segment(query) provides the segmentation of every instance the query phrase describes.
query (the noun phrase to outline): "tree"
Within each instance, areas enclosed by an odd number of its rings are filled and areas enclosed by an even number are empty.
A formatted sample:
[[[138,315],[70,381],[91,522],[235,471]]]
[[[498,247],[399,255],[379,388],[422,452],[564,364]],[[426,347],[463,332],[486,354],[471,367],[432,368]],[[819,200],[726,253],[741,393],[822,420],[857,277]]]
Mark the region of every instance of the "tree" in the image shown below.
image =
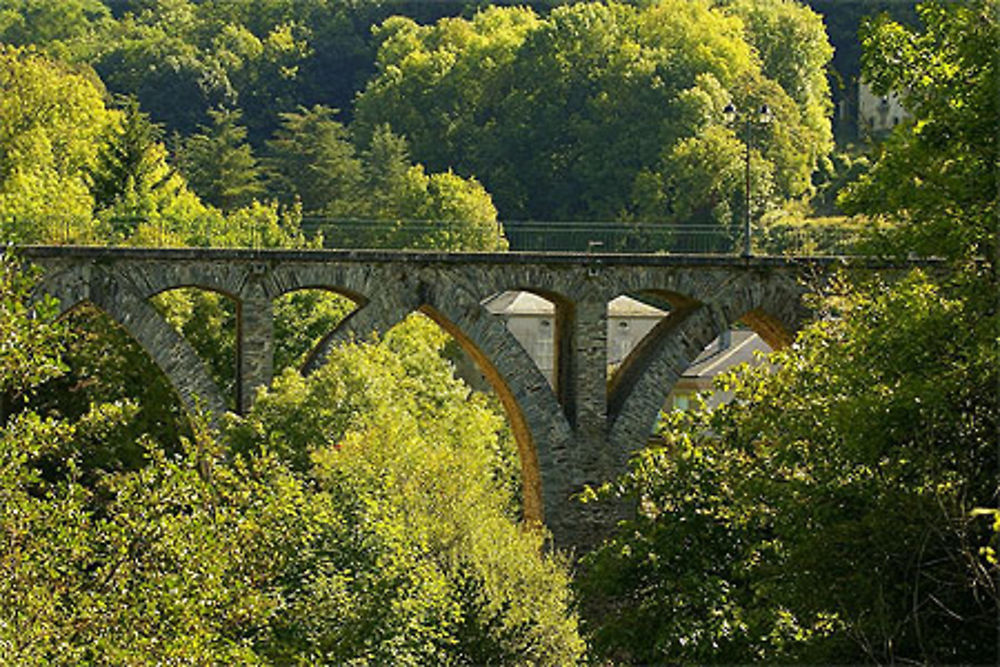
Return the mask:
[[[113,23],[111,13],[107,5],[99,0],[34,0],[26,2],[5,2],[0,9],[0,42],[17,46],[37,45],[56,60],[78,62],[90,58],[99,50],[102,39],[107,36]]]
[[[865,75],[878,93],[901,92],[905,106],[915,117],[892,133],[869,173],[844,195],[842,202],[849,212],[860,212],[896,222],[883,251],[914,252],[928,256],[943,256],[957,260],[983,258],[995,276],[997,191],[995,187],[998,156],[996,128],[1000,120],[996,95],[997,65],[991,54],[999,37],[996,2],[978,1],[962,5],[924,4],[918,10],[925,27],[923,31],[904,27],[883,16],[868,23],[863,34]]]
[[[95,60],[94,67],[110,90],[115,94],[134,96],[154,121],[165,124],[169,130],[189,134],[195,132],[200,123],[205,123],[208,109],[235,105],[235,95],[223,64],[200,48],[196,36],[200,26],[197,6],[187,0],[159,0],[141,5],[136,11],[126,13],[115,27],[108,45]]]
[[[38,386],[63,372],[64,368],[60,354],[62,350],[61,339],[65,332],[63,325],[53,322],[56,305],[52,300],[41,300],[34,309],[28,304],[34,282],[29,274],[22,272],[15,259],[8,251],[0,255],[0,311],[4,316],[0,322],[0,330],[6,343],[0,351],[0,427],[6,426],[10,408],[32,395]]]
[[[100,92],[91,80],[30,50],[0,45],[0,180],[0,234],[5,242],[25,242],[78,240],[92,238],[91,217],[93,202],[86,175],[96,164],[102,137],[114,122],[114,115],[105,108]]]
[[[762,74],[776,83],[795,101],[799,116],[794,133],[794,154],[779,160],[771,158],[776,165],[786,165],[784,174],[778,174],[784,192],[809,192],[808,181],[818,162],[829,154],[834,145],[830,120],[832,109],[830,88],[826,72],[834,53],[821,16],[794,0],[738,0],[728,5],[727,10],[745,21],[747,42],[753,45],[760,57]]]
[[[260,170],[251,148],[246,142],[247,129],[239,125],[242,112],[223,109],[208,111],[213,123],[211,127],[201,127],[199,132],[183,140],[177,156],[178,167],[190,186],[204,201],[225,211],[230,211],[248,204],[263,193]]]
[[[300,201],[305,215],[317,218],[324,225],[327,242],[347,246],[433,248],[459,250],[494,250],[506,247],[490,195],[475,179],[463,179],[450,172],[428,175],[422,166],[410,163],[407,142],[384,125],[375,130],[365,150],[357,151],[344,126],[332,119],[333,110],[317,107],[297,114],[284,114],[284,126],[269,143],[271,155],[268,161],[273,191],[286,201]]]
[[[440,355],[446,336],[425,318],[414,318],[389,333],[381,344],[347,345],[333,351],[327,365],[308,378],[287,370],[270,390],[260,393],[250,414],[227,433],[232,446],[238,452],[272,451],[315,478],[331,506],[339,508],[345,524],[302,555],[295,581],[304,582],[299,594],[289,597],[288,613],[266,654],[281,663],[298,654],[333,663],[360,656],[372,662],[445,662],[520,661],[562,664],[577,658],[580,648],[565,595],[566,575],[552,558],[540,556],[540,535],[522,531],[510,519],[516,506],[507,489],[494,482],[509,476],[510,457],[497,457],[497,451],[514,445],[501,440],[500,417],[457,379]]]
[[[665,445],[644,452],[624,486],[640,500],[641,514],[591,557],[583,591],[594,611],[596,645],[612,656],[628,656],[640,662],[683,660],[734,662],[791,659],[813,662],[848,661],[990,662],[995,650],[996,584],[976,550],[986,542],[987,525],[969,514],[975,507],[995,505],[997,489],[993,469],[997,374],[995,350],[968,357],[982,341],[968,323],[980,313],[916,274],[895,287],[848,288],[830,299],[840,318],[816,323],[800,336],[797,346],[774,357],[772,371],[746,371],[725,381],[736,396],[733,403],[710,414],[676,415],[664,426]]]
[[[995,59],[981,52],[996,42],[999,15],[994,0],[962,5],[922,7],[923,32],[881,18],[869,27],[866,57],[874,81],[911,82],[915,122],[896,131],[868,176],[856,184],[847,201],[856,211],[882,217],[894,228],[882,248],[897,255],[934,248],[948,260],[939,273],[910,272],[892,283],[881,280],[836,285],[817,301],[822,316],[765,367],[735,373],[722,383],[736,394],[733,403],[714,412],[669,415],[663,429],[663,445],[643,452],[620,487],[638,501],[639,515],[590,558],[581,585],[596,647],[604,655],[641,661],[745,661],[995,663],[998,562],[984,547],[997,539],[983,516],[993,516],[1000,497],[996,476],[995,437],[1000,421],[997,285],[991,238],[984,233],[994,210],[997,189],[980,187],[995,172],[995,144],[982,133],[997,122]],[[946,128],[956,152],[936,134]]]
[[[0,354],[0,387],[9,400],[0,427],[0,590],[6,602],[0,610],[0,660],[8,663],[161,660],[182,655],[206,660],[247,654],[239,637],[222,629],[236,619],[214,619],[189,601],[210,599],[217,593],[241,600],[242,619],[261,607],[235,579],[217,578],[222,534],[213,506],[197,500],[191,514],[167,498],[209,499],[207,480],[200,479],[196,462],[205,460],[206,447],[190,447],[179,461],[147,448],[156,465],[108,468],[98,475],[88,450],[95,444],[106,447],[108,433],[117,429],[132,407],[124,404],[92,404],[84,414],[72,416],[44,415],[36,407],[40,387],[63,374],[64,324],[52,322],[56,304],[44,301],[28,306],[34,282],[8,254],[0,259],[0,329],[7,344]],[[180,581],[193,583],[204,597],[192,596],[193,589],[181,590]],[[173,564],[183,561],[187,570],[175,579]],[[212,592],[205,585],[205,576],[221,585]]]
[[[156,238],[155,245],[168,245],[174,237],[190,234],[192,230],[216,224],[222,217],[219,212],[205,206],[197,196],[189,190],[185,181],[167,162],[167,150],[160,140],[162,131],[139,106],[135,99],[126,99],[121,114],[106,136],[96,165],[91,172],[91,187],[94,197],[95,215],[106,224],[104,242],[118,242],[139,238]]]
[[[517,505],[504,485],[511,461],[497,454],[514,446],[501,440],[501,417],[457,380],[439,353],[445,338],[429,321],[414,321],[387,336],[385,345],[358,345],[336,351],[331,366],[307,380],[288,370],[273,390],[262,394],[254,411],[218,438],[196,417],[188,437],[163,447],[147,435],[137,439],[138,457],[129,461],[95,461],[88,453],[107,446],[106,435],[128,420],[135,403],[95,403],[81,416],[38,413],[33,389],[64,372],[58,357],[63,326],[49,323],[55,305],[43,302],[37,318],[26,305],[32,284],[4,257],[0,281],[0,334],[17,345],[0,349],[0,388],[12,398],[0,429],[0,587],[0,661],[21,664],[39,662],[289,662],[502,663],[564,664],[578,660],[582,647],[569,603],[565,565],[542,553],[542,534],[522,530],[512,520]]]
[[[361,219],[372,221],[376,231],[367,235],[366,242],[373,247],[429,248],[447,250],[501,250],[507,247],[491,197],[475,179],[463,179],[451,172],[427,175],[422,165],[411,165],[406,140],[392,133],[388,126],[380,126],[372,137],[369,149],[362,153],[365,195],[355,204],[354,215]]]
[[[158,149],[162,134],[162,128],[151,121],[147,115],[139,109],[138,101],[133,98],[125,98],[121,103],[120,125],[115,127],[102,147],[97,165],[92,174],[92,190],[95,206],[98,210],[112,207],[132,194],[148,194],[164,184],[170,172],[163,163],[163,151]]]
[[[301,108],[296,112],[282,113],[282,126],[268,143],[269,151],[266,164],[273,192],[286,202],[300,200],[304,214],[334,216],[341,214],[343,203],[355,200],[362,176],[361,164],[349,139],[346,128],[334,118],[335,110],[318,105],[310,109]]]

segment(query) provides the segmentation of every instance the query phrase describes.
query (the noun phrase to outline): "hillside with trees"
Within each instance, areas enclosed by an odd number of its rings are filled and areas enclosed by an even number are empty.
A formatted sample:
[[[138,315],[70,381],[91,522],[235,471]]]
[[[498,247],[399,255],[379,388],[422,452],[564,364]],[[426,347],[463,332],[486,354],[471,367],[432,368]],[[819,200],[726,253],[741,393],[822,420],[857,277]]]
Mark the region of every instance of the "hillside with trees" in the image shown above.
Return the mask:
[[[928,4],[775,0],[490,3],[302,0],[0,0],[0,239],[7,246],[30,243],[275,248],[364,247],[504,251],[506,220],[712,227],[728,234],[744,214],[743,158],[750,156],[753,216],[765,226],[829,211],[852,215],[857,251],[892,258],[937,256],[934,267],[875,278],[846,273],[811,301],[818,317],[771,364],[735,370],[722,381],[735,400],[717,409],[663,414],[656,441],[638,448],[628,475],[573,501],[628,503],[635,509],[606,542],[573,557],[553,549],[543,528],[522,525],[518,453],[499,399],[470,387],[455,371],[455,342],[420,314],[371,339],[336,348],[323,368],[305,378],[297,369],[311,348],[354,308],[347,298],[306,289],[275,302],[276,378],[244,415],[187,414],[167,380],[137,343],[95,307],[82,305],[58,320],[56,303],[30,300],[38,277],[8,250],[0,262],[0,609],[0,662],[7,664],[147,663],[330,664],[731,664],[738,663],[995,664],[1000,535],[997,465],[1000,347],[997,293],[997,0]],[[197,351],[220,388],[235,383],[236,305],[222,293],[180,288],[156,296],[152,304]],[[913,117],[867,153],[836,153],[832,130],[831,66],[848,79],[862,73],[879,95],[899,91]],[[722,112],[730,102],[743,112],[768,104],[772,122],[756,128],[752,146]],[[638,237],[644,251],[663,250],[665,235]],[[862,18],[891,4],[892,15]]]

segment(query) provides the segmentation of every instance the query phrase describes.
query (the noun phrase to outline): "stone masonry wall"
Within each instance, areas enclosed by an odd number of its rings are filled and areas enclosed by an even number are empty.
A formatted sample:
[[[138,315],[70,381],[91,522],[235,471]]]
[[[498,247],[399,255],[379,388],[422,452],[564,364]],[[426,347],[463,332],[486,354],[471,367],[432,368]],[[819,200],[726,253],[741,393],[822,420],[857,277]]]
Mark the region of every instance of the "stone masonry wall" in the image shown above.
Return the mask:
[[[546,523],[559,547],[589,545],[613,525],[617,510],[578,503],[572,497],[588,484],[598,484],[622,473],[630,453],[644,444],[670,389],[697,354],[719,332],[741,318],[774,345],[786,343],[808,315],[801,303],[807,277],[824,274],[833,259],[747,258],[629,255],[431,253],[379,251],[265,251],[241,250],[81,248],[67,247],[21,248],[22,255],[45,268],[44,289],[59,298],[64,309],[90,301],[125,327],[164,371],[187,406],[201,405],[220,415],[226,403],[193,350],[148,304],[150,296],[182,286],[216,290],[234,299],[238,306],[237,409],[248,410],[256,387],[270,383],[273,363],[273,300],[297,289],[318,288],[342,293],[358,303],[358,309],[320,342],[302,369],[306,373],[320,366],[334,344],[386,330],[413,312],[423,312],[452,334],[480,367],[501,398],[518,442],[524,479],[526,520]],[[530,290],[556,303],[556,386],[552,387],[509,331],[481,305],[491,296],[507,290]],[[624,293],[651,295],[671,305],[671,312],[629,356],[609,382],[606,373],[607,303]]]

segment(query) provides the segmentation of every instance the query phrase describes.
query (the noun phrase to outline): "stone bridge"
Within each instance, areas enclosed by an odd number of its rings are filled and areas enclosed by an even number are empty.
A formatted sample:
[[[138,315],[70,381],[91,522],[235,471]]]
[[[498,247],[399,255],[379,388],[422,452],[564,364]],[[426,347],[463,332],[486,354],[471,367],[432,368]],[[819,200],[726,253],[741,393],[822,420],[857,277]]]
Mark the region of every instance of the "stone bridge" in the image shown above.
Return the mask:
[[[237,410],[248,410],[256,387],[270,383],[273,363],[273,300],[297,289],[324,289],[344,295],[356,302],[357,309],[315,347],[302,370],[307,373],[321,365],[330,349],[341,341],[386,331],[414,311],[424,313],[452,335],[477,364],[502,401],[517,442],[522,467],[525,519],[546,523],[560,546],[582,545],[605,531],[614,518],[612,509],[595,510],[571,499],[584,485],[602,483],[623,471],[630,453],[646,442],[666,396],[692,360],[720,332],[739,320],[756,331],[774,348],[786,344],[808,315],[799,298],[835,259],[588,254],[468,253],[111,248],[58,246],[22,248],[21,254],[45,269],[43,289],[59,299],[64,312],[86,301],[103,310],[134,337],[167,376],[187,407],[200,404],[221,415],[227,403],[193,349],[149,304],[150,297],[175,288],[194,287],[220,292],[237,303]],[[530,290],[555,304],[555,385],[554,389],[511,333],[482,304],[504,290]],[[669,305],[669,313],[632,352],[612,377],[607,377],[607,303],[622,293]]]

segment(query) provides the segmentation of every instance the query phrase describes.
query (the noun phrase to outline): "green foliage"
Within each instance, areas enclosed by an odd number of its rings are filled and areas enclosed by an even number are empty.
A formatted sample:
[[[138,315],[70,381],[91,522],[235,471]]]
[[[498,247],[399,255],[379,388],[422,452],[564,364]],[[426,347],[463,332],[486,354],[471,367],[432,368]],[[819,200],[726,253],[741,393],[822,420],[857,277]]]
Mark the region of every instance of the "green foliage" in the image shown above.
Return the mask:
[[[247,130],[239,124],[242,112],[223,109],[209,111],[212,122],[212,127],[202,127],[199,132],[184,139],[178,151],[177,160],[179,168],[191,187],[204,201],[225,211],[229,211],[249,204],[263,193],[262,175],[250,146],[245,142]]]
[[[322,106],[281,114],[282,126],[268,143],[267,169],[272,182],[271,189],[286,201],[299,200],[306,214],[338,215],[343,202],[350,202],[356,199],[362,173],[361,166],[344,126],[334,119],[335,110]]]
[[[314,550],[303,552],[296,578],[302,585],[267,655],[281,663],[297,655],[324,662],[341,662],[351,659],[409,664],[499,662],[562,664],[576,657],[581,648],[565,595],[566,575],[551,559],[540,557],[541,536],[520,531],[510,520],[514,501],[492,481],[503,472],[495,455],[502,420],[453,376],[439,355],[445,337],[421,317],[393,330],[382,344],[350,345],[333,350],[328,364],[307,379],[287,370],[269,391],[260,393],[250,414],[227,430],[231,445],[237,452],[276,452],[298,470],[310,470],[332,506],[342,509],[344,525],[327,533]]]
[[[136,99],[124,100],[120,125],[112,130],[101,148],[97,164],[91,174],[91,189],[97,211],[111,211],[113,231],[120,237],[127,236],[137,221],[149,218],[159,208],[155,205],[174,184],[170,183],[171,171],[165,162],[165,152],[160,142],[162,129],[150,121],[147,115],[140,111]]]
[[[94,661],[127,662],[234,657],[242,654],[242,619],[217,614],[219,608],[240,614],[263,605],[246,594],[247,577],[240,559],[231,560],[228,567],[210,559],[234,544],[224,542],[208,492],[194,463],[205,459],[207,447],[204,437],[175,460],[150,447],[127,469],[106,466],[100,475],[92,454],[107,456],[113,446],[109,433],[117,430],[131,409],[123,404],[93,404],[82,415],[42,417],[34,408],[43,391],[29,392],[33,384],[56,381],[63,368],[58,355],[64,326],[50,324],[51,306],[46,306],[37,317],[26,317],[29,281],[17,274],[9,258],[4,258],[0,287],[5,340],[15,343],[23,337],[22,352],[11,368],[7,354],[0,372],[4,391],[18,399],[12,413],[4,415],[0,437],[0,595],[6,601],[0,610],[0,661],[10,664],[70,663]],[[247,549],[245,539],[234,543]]]
[[[728,10],[744,19],[748,40],[754,47],[760,57],[762,74],[775,82],[794,100],[799,110],[800,134],[797,138],[800,157],[808,166],[798,177],[808,176],[818,161],[828,154],[832,148],[832,137],[830,127],[831,99],[826,70],[833,55],[822,17],[798,2],[791,0],[738,0],[727,5]]]
[[[139,442],[145,434],[155,434],[161,444],[169,449],[177,447],[181,437],[190,435],[188,416],[169,381],[135,340],[124,330],[96,308],[85,304],[77,307],[64,318],[63,323],[69,333],[69,342],[63,355],[64,371],[38,388],[31,402],[32,407],[39,415],[73,421],[84,419],[96,406],[115,405],[117,417],[113,426],[94,433],[92,437],[69,441],[76,453],[55,447],[55,453],[47,459],[54,468],[61,468],[60,459],[74,456],[89,478],[95,474],[135,469],[142,462],[144,454]]]
[[[403,13],[425,21],[434,21],[441,16],[461,13],[469,3],[406,3],[371,0],[359,3],[336,0],[210,0],[206,1],[174,0],[167,2],[128,2],[118,5],[119,20],[103,28],[104,44],[89,57],[112,91],[136,95],[154,118],[172,130],[188,135],[207,122],[209,110],[222,106],[244,110],[252,145],[259,149],[278,126],[280,113],[321,103],[337,109],[349,109],[354,97],[372,72],[374,50],[371,27],[394,14]]]
[[[333,119],[334,110],[319,106],[283,115],[283,126],[269,143],[270,152],[267,161],[272,191],[282,200],[300,202],[305,215],[317,218],[328,242],[335,246],[431,248],[457,250],[494,250],[506,248],[491,197],[475,179],[463,179],[451,172],[427,175],[422,166],[410,163],[407,142],[384,125],[376,129],[365,150],[358,154],[345,127]]]
[[[741,208],[739,181],[721,176],[725,188],[690,189],[688,181],[672,179],[683,167],[681,142],[702,142],[712,157],[689,181],[703,186],[715,177],[722,162],[732,171],[737,165],[730,158],[740,141],[722,125],[721,110],[731,100],[746,110],[768,102],[777,120],[754,140],[777,186],[772,194],[766,184],[756,193],[762,201],[805,194],[817,158],[831,147],[823,67],[830,54],[818,16],[790,3],[773,3],[783,12],[775,21],[756,20],[745,32],[738,5],[718,10],[707,3],[663,1],[640,8],[614,3],[581,3],[557,8],[542,18],[529,9],[490,7],[468,20],[448,18],[428,27],[397,17],[379,27],[378,71],[356,102],[356,123],[363,136],[384,122],[410,139],[416,159],[435,171],[451,167],[461,174],[476,174],[494,196],[503,215],[512,219],[698,221],[694,210],[725,218],[721,203]],[[746,36],[773,50],[763,71]],[[801,69],[794,70],[781,53],[794,52]],[[700,201],[682,203],[679,192]]]
[[[7,402],[31,394],[37,386],[61,373],[64,367],[60,358],[62,336],[64,332],[64,326],[51,322],[57,306],[51,299],[42,300],[33,308],[27,304],[35,282],[30,276],[22,271],[15,258],[9,253],[2,253],[0,258],[0,337],[5,342],[0,348],[0,398],[5,408]],[[7,416],[4,410],[0,415],[0,425]]]
[[[838,202],[839,195],[849,186],[860,180],[871,167],[871,160],[868,155],[859,154],[855,149],[842,152],[837,152],[825,159],[820,160],[817,171],[813,176],[813,180],[817,193],[810,203],[814,211],[819,215],[832,215],[843,214]]]
[[[455,379],[439,354],[446,338],[428,321],[418,319],[390,333],[385,343],[338,351],[330,367],[306,381],[290,370],[225,437],[237,450],[228,452],[197,418],[188,436],[165,448],[143,435],[135,439],[132,460],[110,459],[117,433],[134,415],[131,403],[94,403],[82,414],[40,416],[31,388],[62,373],[56,338],[64,329],[28,315],[26,303],[31,285],[5,260],[0,286],[3,340],[24,341],[17,354],[0,354],[2,388],[19,401],[0,429],[0,650],[3,663],[239,663],[564,664],[578,660],[582,647],[569,603],[565,565],[542,553],[542,534],[523,530],[511,519],[515,501],[495,482],[501,418]],[[307,427],[293,434],[273,407],[286,402]]]
[[[180,288],[154,296],[153,303],[170,325],[178,331],[206,363],[210,374],[223,395],[234,400],[236,375],[236,340],[237,318],[235,301],[222,294],[196,288]]]
[[[599,654],[650,661],[743,661],[995,663],[998,567],[993,552],[997,534],[979,516],[992,515],[1000,494],[995,473],[1000,377],[993,234],[996,189],[980,185],[995,178],[995,138],[985,127],[996,124],[995,86],[996,2],[988,1],[943,7],[930,3],[919,10],[926,27],[922,33],[881,18],[869,25],[867,71],[881,91],[904,90],[915,120],[895,131],[870,171],[841,199],[844,205],[890,228],[881,249],[893,253],[930,252],[949,258],[948,273],[935,279],[915,271],[892,286],[877,282],[834,290],[820,302],[822,319],[805,330],[794,346],[773,356],[771,369],[744,370],[723,381],[735,400],[712,413],[673,416],[664,427],[665,446],[644,453],[620,486],[639,501],[640,515],[591,558],[582,584]]]
[[[0,434],[0,475],[5,496],[0,515],[5,540],[2,591],[5,600],[0,627],[0,659],[10,664],[99,662],[134,663],[234,661],[243,664],[261,663],[252,646],[281,602],[272,592],[281,572],[308,532],[301,527],[311,517],[302,507],[303,486],[272,460],[226,463],[218,458],[205,435],[185,447],[180,456],[170,457],[147,445],[148,463],[139,470],[107,476],[95,489],[81,484],[71,470],[62,480],[38,480],[33,457],[72,436],[74,424],[40,420],[28,412]]]
[[[274,301],[274,334],[276,347],[274,355],[274,370],[279,374],[286,368],[300,368],[306,356],[322,339],[333,331],[358,305],[342,295],[316,290],[298,290],[285,295]]]
[[[793,347],[772,357],[772,368],[747,369],[722,381],[735,400],[712,413],[674,414],[664,425],[665,444],[642,453],[621,488],[639,501],[640,513],[613,540],[589,557],[582,589],[596,623],[593,642],[600,654],[643,662],[744,662],[749,661],[982,663],[995,661],[996,571],[988,572],[977,554],[987,527],[971,518],[971,509],[996,503],[995,445],[998,369],[996,345],[988,344],[998,321],[969,326],[978,316],[974,302],[949,296],[917,272],[895,287],[876,285],[831,296],[826,303],[838,316],[809,326]]]
[[[870,172],[845,194],[841,202],[847,211],[885,217],[897,224],[883,249],[891,253],[912,252],[960,260],[978,257],[994,263],[996,250],[997,171],[998,154],[996,130],[1000,121],[996,92],[998,77],[995,53],[1000,34],[997,2],[990,0],[944,5],[930,2],[919,9],[923,29],[907,28],[883,16],[868,23],[863,36],[865,74],[877,92],[901,91],[904,104],[916,120],[900,125],[888,140]]]
[[[37,45],[57,59],[74,62],[91,57],[101,47],[101,40],[110,30],[113,20],[108,6],[99,0],[4,0],[0,5],[0,42],[17,46]]]
[[[113,122],[113,116],[104,106],[100,91],[89,79],[43,57],[32,50],[0,45],[0,147],[0,237],[6,242],[28,242],[87,239],[92,237],[90,214],[94,207],[87,181],[87,174],[96,163],[102,136]]]

